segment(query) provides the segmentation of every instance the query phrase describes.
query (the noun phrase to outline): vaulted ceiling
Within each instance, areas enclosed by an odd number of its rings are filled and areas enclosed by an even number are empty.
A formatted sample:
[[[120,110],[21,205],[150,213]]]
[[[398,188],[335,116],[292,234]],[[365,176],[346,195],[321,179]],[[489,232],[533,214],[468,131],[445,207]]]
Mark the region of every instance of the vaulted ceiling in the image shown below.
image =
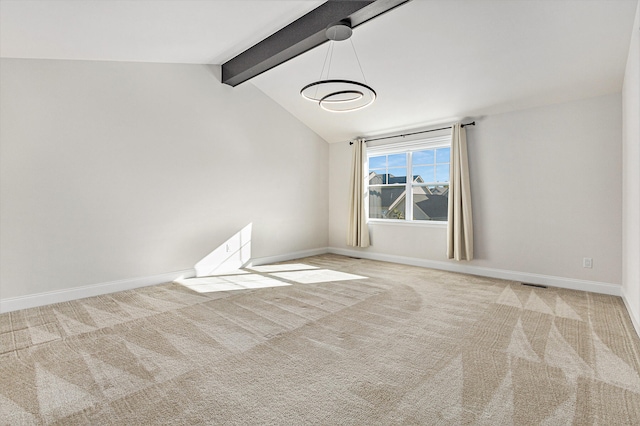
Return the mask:
[[[258,76],[245,84],[253,84],[329,142],[343,141],[361,135],[370,136],[491,114],[618,92],[621,88],[637,0],[413,0],[356,28],[352,38],[367,81],[379,94],[374,105],[345,115],[327,112],[298,95],[301,87],[319,78],[329,43],[322,45]],[[221,64],[320,5],[324,1],[267,1],[113,0],[91,1],[61,0],[0,0],[0,53],[1,57],[201,64]],[[360,72],[349,42],[336,42],[330,77],[360,78]]]

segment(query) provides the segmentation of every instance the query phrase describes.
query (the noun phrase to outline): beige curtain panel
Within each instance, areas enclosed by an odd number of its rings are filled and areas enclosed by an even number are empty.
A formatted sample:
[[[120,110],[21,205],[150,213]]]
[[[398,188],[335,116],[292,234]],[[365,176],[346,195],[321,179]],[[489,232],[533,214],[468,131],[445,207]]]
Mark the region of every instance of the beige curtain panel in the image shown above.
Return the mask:
[[[365,206],[365,174],[364,165],[366,161],[366,145],[364,139],[359,139],[353,142],[352,167],[350,185],[349,218],[347,241],[347,245],[357,247],[367,247],[370,245]]]
[[[473,232],[471,198],[466,137],[466,131],[459,122],[453,126],[452,131],[450,172],[450,183],[448,205],[447,250],[448,259],[463,260],[473,260]]]

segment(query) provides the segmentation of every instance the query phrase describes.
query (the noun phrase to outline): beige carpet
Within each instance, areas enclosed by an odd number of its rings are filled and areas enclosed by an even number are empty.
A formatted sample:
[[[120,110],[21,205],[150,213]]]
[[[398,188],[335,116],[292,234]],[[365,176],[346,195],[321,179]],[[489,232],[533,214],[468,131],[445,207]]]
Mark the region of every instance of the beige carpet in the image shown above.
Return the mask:
[[[5,424],[121,424],[274,424],[373,425],[377,424],[596,425],[640,424],[640,344],[620,298],[568,290],[533,288],[510,282],[330,255],[323,255],[234,275],[185,281],[192,289],[173,283],[0,315],[0,423]]]

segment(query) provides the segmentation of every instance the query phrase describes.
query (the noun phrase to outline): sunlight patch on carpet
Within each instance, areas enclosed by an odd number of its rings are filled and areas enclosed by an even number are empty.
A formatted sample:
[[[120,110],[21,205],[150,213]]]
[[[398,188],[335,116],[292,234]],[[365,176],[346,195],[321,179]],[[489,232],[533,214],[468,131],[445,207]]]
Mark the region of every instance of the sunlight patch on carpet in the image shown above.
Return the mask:
[[[351,280],[363,279],[367,279],[368,277],[325,269],[315,269],[317,270],[300,271],[284,272],[272,273],[277,277],[302,284],[310,284],[327,282]]]
[[[180,280],[176,282],[190,289],[199,293],[206,293],[224,291],[240,290],[286,286],[291,284],[275,279],[254,274],[247,274],[245,275],[217,276],[213,277],[193,278]]]
[[[318,267],[304,264],[300,263],[291,263],[293,264],[288,264],[268,265],[248,267],[247,269],[252,270],[258,272],[267,273],[278,272],[291,271],[310,270],[319,269]]]
[[[209,276],[174,280],[175,282],[199,293],[204,293],[274,287],[287,286],[293,283],[304,284],[313,284],[340,281],[365,279],[369,277],[326,269],[322,269],[318,267],[300,263],[292,263],[288,264],[282,264],[255,266],[240,270],[232,271],[225,274],[213,274]]]

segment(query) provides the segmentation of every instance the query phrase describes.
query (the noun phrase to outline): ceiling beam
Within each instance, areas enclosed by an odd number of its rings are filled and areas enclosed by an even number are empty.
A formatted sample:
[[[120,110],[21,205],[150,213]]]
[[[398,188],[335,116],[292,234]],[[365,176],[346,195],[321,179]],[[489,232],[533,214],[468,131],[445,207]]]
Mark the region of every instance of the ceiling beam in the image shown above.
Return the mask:
[[[330,0],[228,61],[222,65],[222,82],[231,86],[235,86],[285,62],[307,51],[328,41],[325,32],[329,26],[341,21],[348,21],[354,28],[408,1],[403,0],[350,1],[338,0]]]

